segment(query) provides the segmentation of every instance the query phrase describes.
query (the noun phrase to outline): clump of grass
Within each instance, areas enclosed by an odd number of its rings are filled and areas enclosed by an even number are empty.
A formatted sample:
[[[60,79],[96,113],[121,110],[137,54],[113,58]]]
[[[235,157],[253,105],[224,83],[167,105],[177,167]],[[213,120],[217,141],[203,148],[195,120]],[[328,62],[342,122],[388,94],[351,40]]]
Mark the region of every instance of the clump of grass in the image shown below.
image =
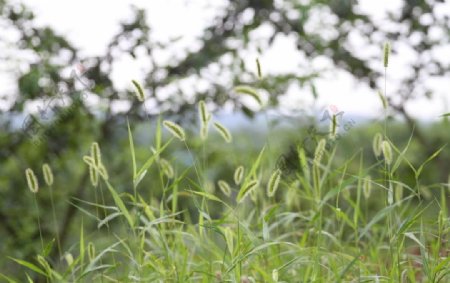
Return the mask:
[[[114,187],[103,164],[99,144],[92,143],[89,154],[83,158],[100,193],[105,186],[109,195],[100,202],[95,194],[95,200],[77,200],[80,211],[95,223],[98,229],[85,233],[83,219],[78,243],[73,243],[60,259],[66,262],[61,264],[45,252],[41,233],[42,253],[30,261],[13,260],[49,282],[215,282],[358,282],[362,281],[429,282],[446,282],[450,273],[448,259],[439,253],[449,247],[445,239],[450,230],[447,219],[448,184],[427,185],[420,183],[419,177],[424,165],[417,169],[405,157],[406,149],[400,152],[385,134],[375,134],[372,145],[376,157],[384,156],[385,161],[366,168],[364,151],[359,151],[347,160],[335,159],[338,145],[321,138],[312,155],[303,145],[298,145],[295,157],[299,167],[289,178],[279,169],[272,169],[273,158],[264,147],[256,158],[235,152],[224,152],[220,144],[193,143],[192,151],[187,144],[184,128],[168,120],[161,124],[176,138],[183,141],[191,160],[186,162],[186,153],[174,155],[166,149],[173,137],[164,144],[160,121],[157,126],[154,145],[149,145],[150,150],[140,166],[135,150],[133,137],[128,124],[132,169],[132,185],[124,184]],[[431,193],[430,187],[442,190],[429,205],[416,201],[416,190]],[[39,189],[38,180],[30,168],[25,171],[28,185],[35,198]],[[198,104],[199,118],[203,128],[213,118],[202,101]],[[401,170],[405,169],[414,171],[417,183],[414,188],[403,182]],[[214,124],[215,128],[226,142],[232,142],[231,133],[223,126]],[[54,183],[50,166],[43,166],[44,180],[49,187]],[[230,198],[233,191],[226,178],[240,187],[235,198]],[[330,129],[332,139],[337,133],[337,122],[334,116]],[[215,191],[214,181],[218,176],[229,176],[216,181],[220,190]],[[104,215],[94,214],[90,208],[104,210]],[[229,165],[246,164],[228,172]],[[408,247],[418,248],[418,253],[409,252]],[[202,150],[203,155],[197,159],[196,150]],[[394,151],[400,155],[394,164]],[[215,163],[209,163],[212,156],[217,159]],[[275,195],[284,197],[280,203]],[[267,191],[257,190],[265,185]],[[207,131],[199,138],[206,139]],[[425,219],[425,212],[433,217]],[[27,275],[29,283],[34,279]]]

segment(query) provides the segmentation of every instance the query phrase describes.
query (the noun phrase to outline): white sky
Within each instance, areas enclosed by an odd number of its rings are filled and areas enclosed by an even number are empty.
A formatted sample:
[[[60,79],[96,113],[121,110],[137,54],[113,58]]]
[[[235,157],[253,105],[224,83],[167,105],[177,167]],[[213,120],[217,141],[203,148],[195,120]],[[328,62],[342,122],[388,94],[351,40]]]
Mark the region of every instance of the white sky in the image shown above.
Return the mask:
[[[189,1],[181,0],[124,0],[118,1],[96,0],[63,0],[59,1],[49,0],[22,0],[36,13],[38,25],[50,25],[57,31],[63,34],[86,55],[101,55],[114,34],[118,31],[119,27],[118,23],[128,19],[131,14],[131,5],[146,9],[153,34],[158,40],[166,41],[170,38],[182,36],[182,40],[177,43],[177,48],[193,45],[195,38],[200,35],[204,26],[209,23],[214,16],[218,6],[223,5],[224,1],[220,0],[211,1],[207,0],[193,0]],[[376,94],[362,84],[355,82],[349,74],[339,71],[328,72],[317,84],[320,97],[319,104],[323,106],[332,104],[338,106],[340,110],[357,115],[376,116],[381,114],[381,104]],[[278,72],[297,70],[307,58],[303,58],[296,49],[292,39],[288,37],[280,37],[269,51],[260,58],[263,70]],[[434,82],[438,93],[437,98],[432,101],[426,100],[416,101],[406,107],[414,117],[436,120],[438,115],[448,112],[450,83],[448,79]],[[127,88],[131,79],[138,79],[142,77],[145,67],[136,60],[130,57],[119,59],[120,68],[111,75],[115,83],[120,88]],[[361,0],[361,9],[369,12],[378,21],[383,22],[387,10],[399,11],[401,0]],[[309,103],[313,100],[309,90],[302,90],[293,88],[289,92],[284,103],[285,107],[298,103]],[[391,56],[390,65],[394,67],[388,71],[393,77],[406,71],[401,66],[410,60],[407,50]],[[257,55],[250,50],[244,57],[248,67],[253,65]],[[314,62],[309,62],[315,66],[328,66],[327,59],[319,59]],[[443,12],[450,15],[450,4],[446,3],[442,8]],[[9,79],[2,74],[0,81],[4,86]],[[444,54],[450,56],[450,50],[444,50]],[[264,37],[264,31],[260,31],[261,37]],[[355,38],[355,45],[359,44]],[[390,85],[390,81],[388,87],[388,96]],[[176,18],[178,23],[174,24]]]

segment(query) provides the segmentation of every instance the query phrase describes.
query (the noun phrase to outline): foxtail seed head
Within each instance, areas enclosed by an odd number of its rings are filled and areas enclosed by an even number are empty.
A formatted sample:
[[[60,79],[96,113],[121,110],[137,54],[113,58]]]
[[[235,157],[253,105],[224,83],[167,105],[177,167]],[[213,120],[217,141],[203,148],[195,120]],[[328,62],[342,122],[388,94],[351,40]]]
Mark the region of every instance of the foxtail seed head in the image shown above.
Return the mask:
[[[231,193],[231,189],[229,185],[226,181],[222,180],[219,180],[218,183],[218,185],[220,189],[222,192],[223,193],[228,197],[230,197]]]
[[[261,66],[259,59],[257,57],[256,62],[257,70],[257,74],[259,79],[262,79],[262,75]]]
[[[381,133],[378,133],[374,136],[373,141],[373,151],[376,157],[379,157],[382,153],[382,148],[381,143],[382,145],[383,138]]]
[[[318,144],[316,148],[314,156],[314,160],[317,165],[320,164],[322,158],[325,151],[326,141],[325,139],[321,139]]]
[[[71,266],[73,264],[74,260],[73,255],[71,253],[67,252],[64,255],[64,257],[68,266]]]
[[[98,183],[98,173],[94,166],[89,166],[89,171],[91,184],[95,187],[97,187]]]
[[[108,180],[109,179],[109,175],[104,165],[103,166],[102,162],[98,168],[98,171],[100,175],[104,180]]]
[[[387,202],[388,200],[388,205],[392,205],[394,200],[394,194],[393,190],[392,183],[389,183],[388,192],[388,197]]]
[[[268,197],[273,197],[275,194],[278,188],[281,177],[281,173],[282,173],[280,169],[276,169],[272,174],[269,180],[267,187],[267,193]]]
[[[230,227],[226,227],[224,230],[224,233],[227,246],[229,253],[232,254],[234,253],[234,247],[233,232],[231,228]]]
[[[209,121],[211,117],[211,116],[206,107],[206,104],[202,99],[198,104],[200,120],[202,123],[207,124]]]
[[[232,141],[232,137],[228,129],[224,126],[218,122],[214,122],[214,126],[216,129],[227,143],[230,143]]]
[[[39,186],[38,181],[32,169],[29,168],[25,170],[26,177],[28,185],[29,188],[32,193],[37,193],[39,190]]]
[[[42,165],[42,167],[44,178],[45,181],[48,186],[52,186],[54,180],[52,171],[50,166],[46,163]]]
[[[384,158],[385,158],[385,162],[389,165],[392,163],[393,159],[392,149],[390,143],[386,140],[382,142],[381,146]]]
[[[94,162],[94,165],[98,168],[100,167],[101,161],[101,154],[99,146],[97,142],[93,142],[91,146],[91,156]]]
[[[397,183],[395,187],[395,201],[398,203],[402,201],[403,195],[403,185],[401,183]]]
[[[174,177],[174,172],[173,168],[169,162],[165,159],[161,158],[160,161],[161,168],[163,173],[170,179]]]
[[[336,137],[338,127],[337,126],[337,116],[334,114],[333,114],[330,125],[330,133],[329,137],[332,139],[335,139]]]
[[[200,101],[198,105],[199,111],[199,116],[201,124],[200,129],[200,136],[202,140],[206,140],[208,135],[209,122],[212,116],[211,115],[207,110],[205,102],[203,101],[204,100]]]
[[[95,259],[96,255],[95,247],[93,243],[91,242],[89,242],[87,248],[89,261],[91,262]]]
[[[278,269],[273,269],[272,272],[272,278],[274,282],[278,282],[279,278],[279,276]]]
[[[363,193],[366,200],[369,199],[371,193],[372,187],[372,183],[371,176],[367,176],[363,181]]]
[[[391,51],[391,47],[389,42],[387,42],[384,44],[383,53],[383,63],[385,68],[387,68],[389,63],[389,56]]]
[[[246,198],[250,193],[253,190],[258,186],[259,182],[257,180],[253,180],[249,182],[242,187],[241,188],[237,196],[237,202],[240,202]]]
[[[237,167],[234,173],[234,181],[236,185],[239,185],[241,182],[243,177],[244,171],[244,167],[242,166],[238,166],[240,167]]]
[[[234,88],[234,90],[237,94],[238,93],[250,95],[252,97],[257,101],[260,106],[263,106],[263,102],[260,96],[257,91],[253,88],[248,86],[238,86]]]
[[[179,125],[170,121],[166,120],[163,122],[164,127],[173,135],[181,141],[185,141],[185,133],[183,128]]]
[[[141,86],[137,81],[133,80],[132,79],[132,84],[133,84],[136,90],[136,95],[139,101],[142,102],[145,100],[145,96],[143,90]]]

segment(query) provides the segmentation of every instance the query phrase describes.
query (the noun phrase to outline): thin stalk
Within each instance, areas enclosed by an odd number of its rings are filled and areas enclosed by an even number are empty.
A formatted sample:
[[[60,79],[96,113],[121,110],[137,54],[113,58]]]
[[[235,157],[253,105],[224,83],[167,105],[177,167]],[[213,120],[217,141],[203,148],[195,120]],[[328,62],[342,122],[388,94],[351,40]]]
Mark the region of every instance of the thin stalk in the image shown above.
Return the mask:
[[[43,239],[41,226],[40,219],[40,212],[37,200],[36,194],[34,194],[34,200],[37,213],[37,219],[39,231],[40,238],[41,244],[41,251],[44,251],[44,243]]]
[[[62,252],[60,240],[59,235],[59,230],[56,218],[55,206],[54,203],[53,192],[53,188],[54,187],[50,186],[50,195],[52,210],[54,226],[55,231],[56,235],[57,246],[60,259],[62,258]]]

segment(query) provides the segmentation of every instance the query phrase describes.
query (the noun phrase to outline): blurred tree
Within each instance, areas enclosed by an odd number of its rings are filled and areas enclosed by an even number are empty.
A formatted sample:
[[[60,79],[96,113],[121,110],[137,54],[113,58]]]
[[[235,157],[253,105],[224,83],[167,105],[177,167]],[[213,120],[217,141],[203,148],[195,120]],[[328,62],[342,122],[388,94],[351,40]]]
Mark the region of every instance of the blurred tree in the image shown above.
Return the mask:
[[[203,98],[211,105],[230,104],[252,117],[252,110],[238,101],[231,88],[239,84],[250,84],[266,90],[270,97],[271,106],[277,106],[280,98],[292,84],[311,90],[311,95],[318,96],[314,85],[323,70],[310,69],[292,73],[277,74],[265,73],[263,81],[257,81],[255,74],[247,68],[241,58],[241,50],[255,47],[263,54],[279,36],[291,36],[295,39],[298,52],[310,60],[324,56],[330,59],[336,67],[349,73],[375,90],[382,89],[381,47],[386,40],[392,41],[394,54],[400,46],[414,53],[416,58],[389,100],[392,110],[402,115],[412,128],[414,124],[413,116],[404,108],[408,101],[422,96],[433,97],[432,87],[424,81],[430,78],[443,77],[449,74],[449,65],[435,55],[435,49],[449,46],[449,17],[439,12],[444,0],[404,0],[400,11],[389,13],[389,20],[382,25],[370,16],[361,12],[357,0],[263,1],[247,0],[229,0],[222,13],[205,29],[198,49],[184,50],[184,56],[174,56],[167,62],[160,62],[157,52],[168,48],[176,39],[163,44],[154,40],[144,10],[134,8],[134,18],[120,24],[120,31],[111,39],[104,56],[83,57],[72,43],[49,27],[37,27],[34,22],[34,14],[24,6],[0,0],[0,24],[17,36],[17,41],[0,37],[6,47],[13,48],[12,57],[0,57],[2,64],[11,66],[17,76],[17,93],[0,98],[11,107],[1,116],[0,151],[1,168],[0,177],[0,235],[1,239],[0,252],[21,258],[35,253],[34,240],[40,236],[31,224],[35,215],[22,213],[25,207],[30,207],[30,199],[25,193],[25,181],[22,173],[27,166],[38,168],[43,160],[49,160],[65,174],[60,177],[65,184],[64,191],[58,192],[58,199],[62,200],[70,196],[81,199],[88,184],[88,173],[79,160],[79,152],[86,152],[90,141],[109,141],[107,151],[122,152],[121,143],[114,138],[122,136],[126,117],[134,121],[143,121],[149,117],[164,113],[176,116],[186,121],[193,121],[192,104]],[[137,101],[131,91],[118,91],[110,75],[117,59],[125,53],[148,62],[149,70],[142,84],[148,95],[147,109]],[[63,246],[68,238],[77,208],[61,200],[58,205]],[[351,36],[360,38],[367,49],[381,50],[368,56],[360,53],[351,42]],[[251,42],[252,34],[264,27],[271,32],[266,41]],[[190,92],[195,94],[194,99],[181,84],[188,79],[204,82],[208,87],[195,86]],[[128,105],[127,110],[120,112],[112,110],[117,102]],[[29,108],[35,102],[41,104],[39,113],[30,114]],[[428,141],[417,129],[415,133],[425,146]],[[51,237],[51,227],[44,227],[44,236]],[[111,164],[118,168],[124,164],[118,161]],[[44,195],[41,200],[45,206],[49,199]],[[15,125],[18,120],[24,121],[19,128]],[[97,101],[94,107],[90,101]]]

